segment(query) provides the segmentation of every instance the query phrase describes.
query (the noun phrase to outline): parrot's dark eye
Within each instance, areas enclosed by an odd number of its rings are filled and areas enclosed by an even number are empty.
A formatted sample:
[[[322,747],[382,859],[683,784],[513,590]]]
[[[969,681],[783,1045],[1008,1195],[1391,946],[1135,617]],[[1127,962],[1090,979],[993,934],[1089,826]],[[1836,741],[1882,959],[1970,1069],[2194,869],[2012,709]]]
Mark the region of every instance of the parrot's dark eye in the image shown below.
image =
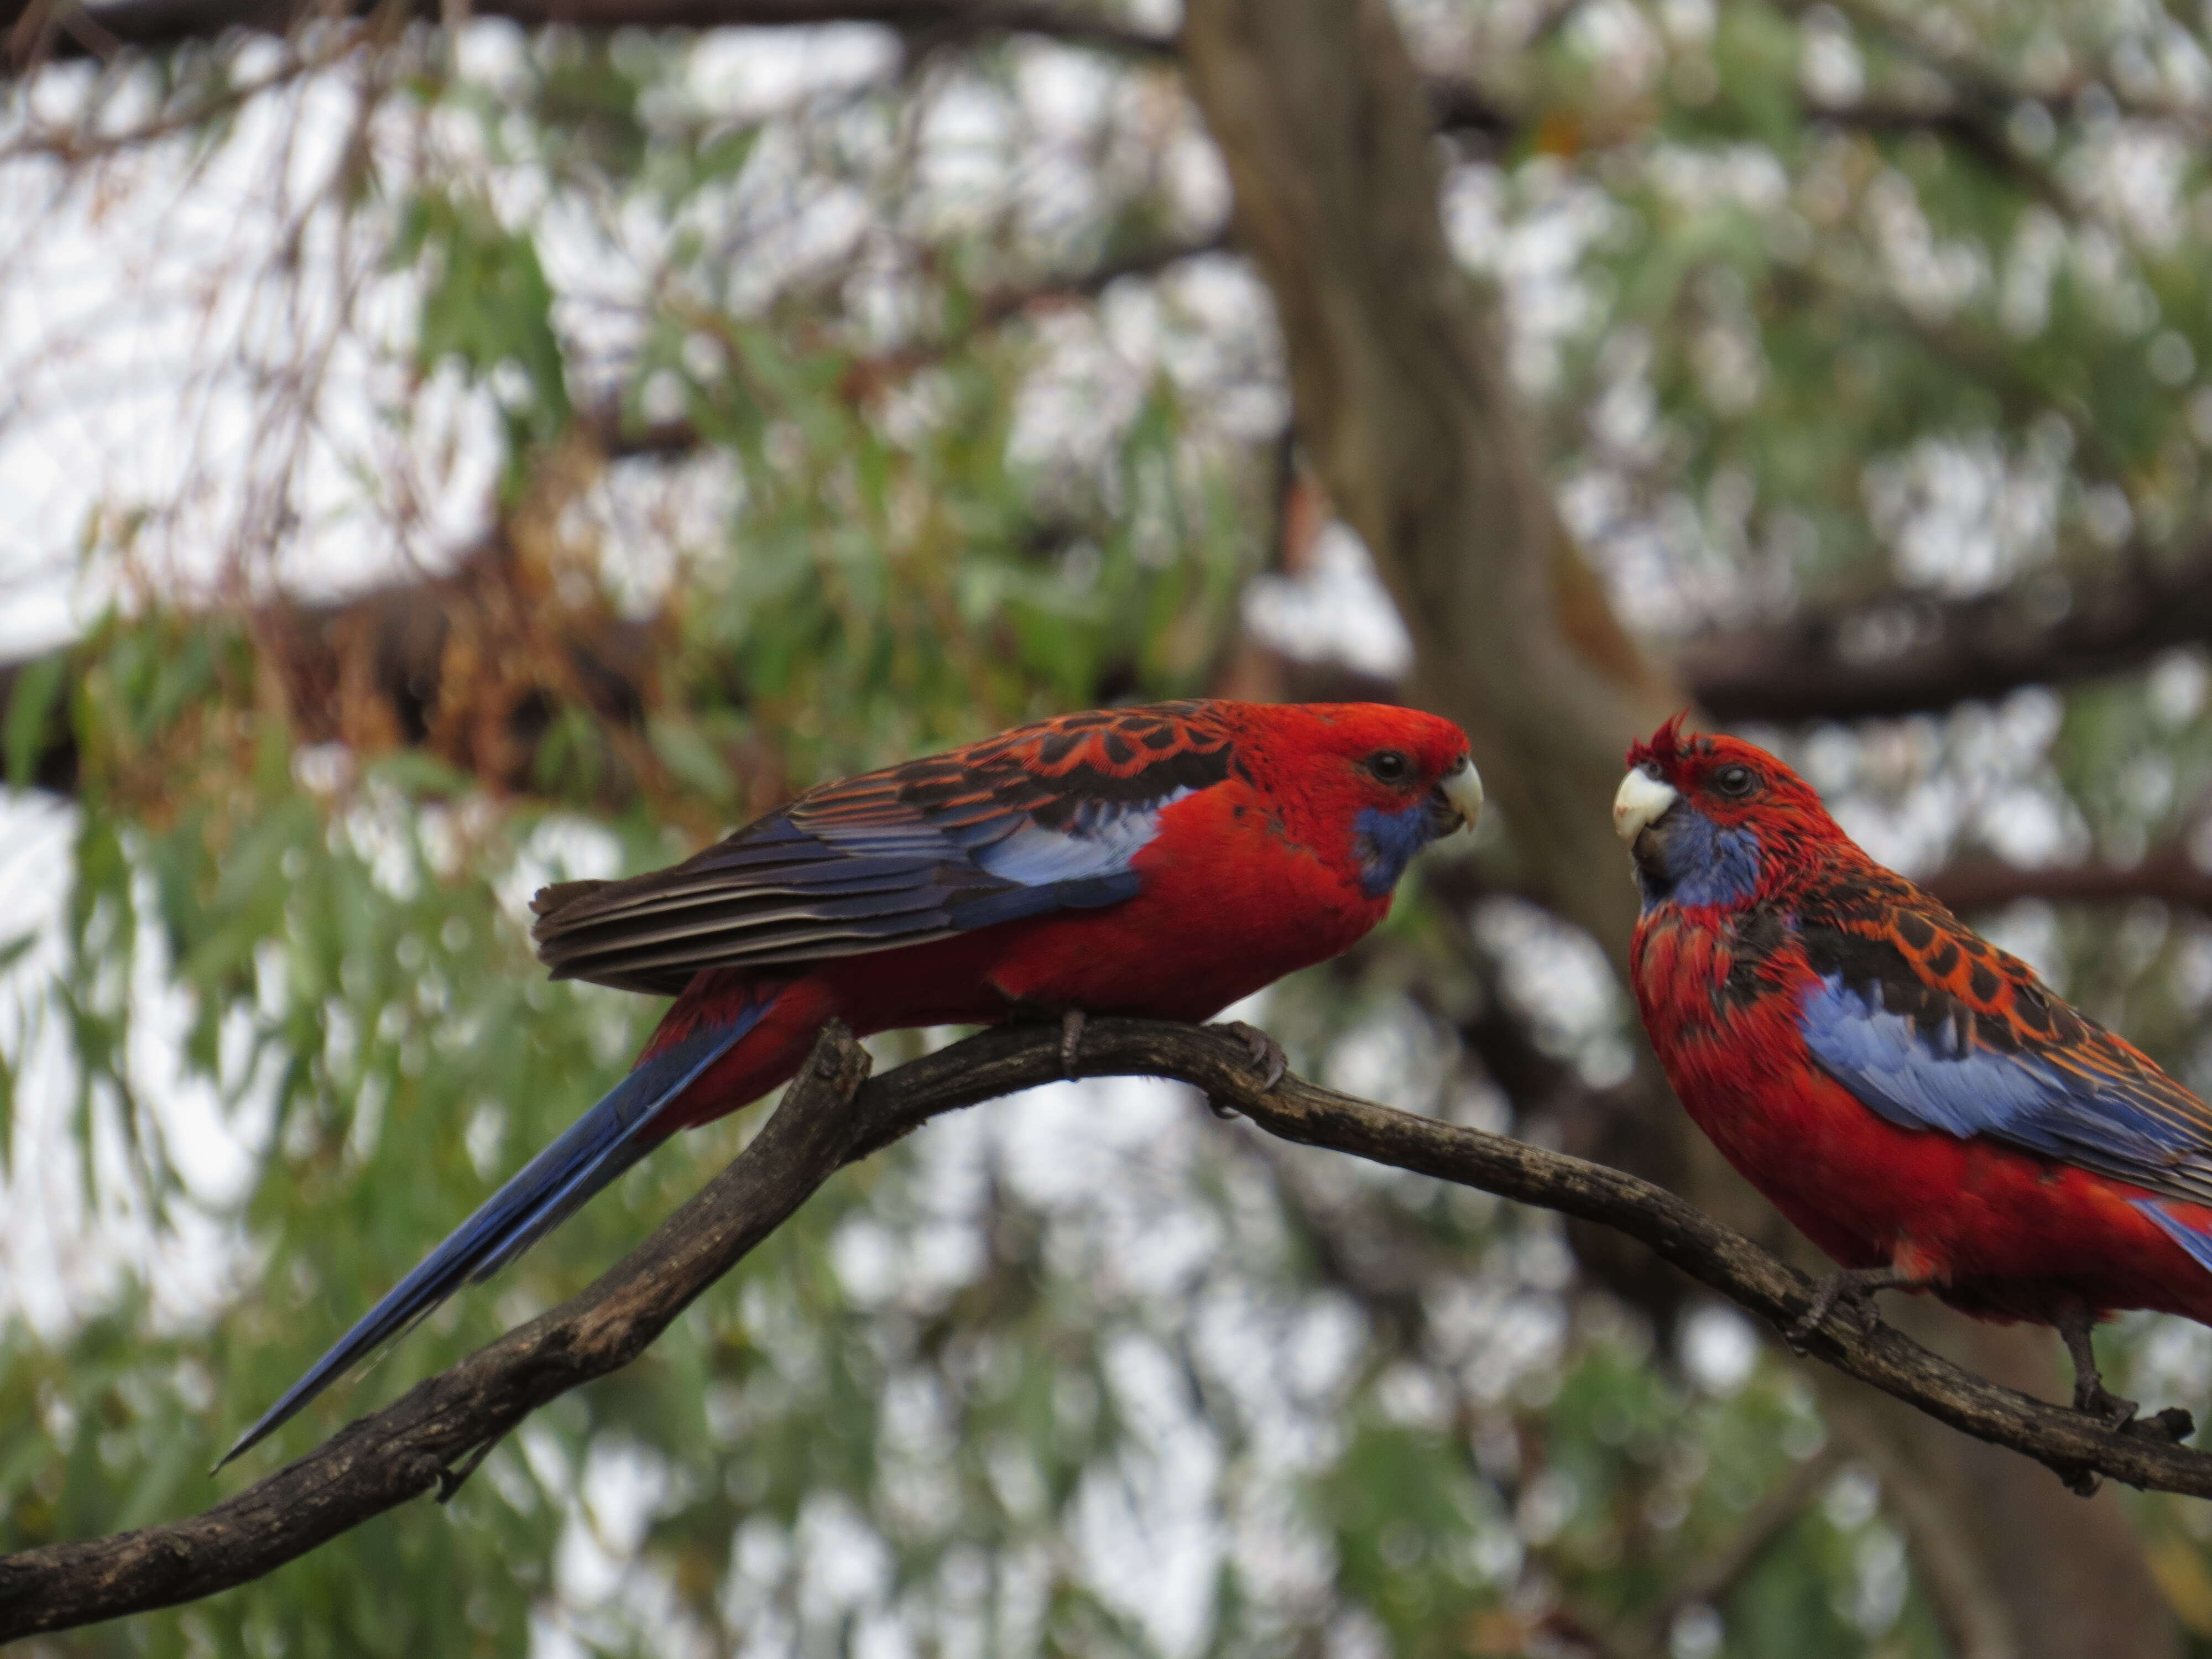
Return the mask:
[[[1402,784],[1413,775],[1413,763],[1407,755],[1395,750],[1382,750],[1370,756],[1366,762],[1367,768],[1378,781],[1392,786]]]
[[[1711,777],[1711,786],[1716,793],[1724,797],[1740,799],[1749,795],[1757,786],[1757,776],[1750,768],[1741,764],[1732,763],[1719,769]]]

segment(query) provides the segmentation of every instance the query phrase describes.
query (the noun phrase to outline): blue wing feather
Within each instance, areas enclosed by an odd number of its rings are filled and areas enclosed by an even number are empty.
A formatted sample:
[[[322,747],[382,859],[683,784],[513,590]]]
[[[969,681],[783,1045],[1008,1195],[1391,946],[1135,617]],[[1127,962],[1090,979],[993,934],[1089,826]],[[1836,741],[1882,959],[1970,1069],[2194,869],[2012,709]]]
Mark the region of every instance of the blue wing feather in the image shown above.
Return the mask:
[[[1799,1009],[1799,1029],[1818,1063],[1870,1109],[1900,1127],[1941,1132],[1963,1139],[1982,1135],[2193,1203],[2212,1203],[2212,1166],[2201,1103],[2148,1063],[2118,1048],[2117,1040],[2084,1021],[2077,1044],[2096,1044],[2097,1052],[2078,1056],[2058,1044],[2036,1044],[2015,1030],[1995,1024],[1945,988],[1919,975],[1908,1008],[1888,1006],[1884,990],[1898,982],[1895,972],[1853,984],[1840,971],[1824,975],[1806,988]],[[1912,960],[1898,952],[1895,963],[1910,968]]]
[[[2212,1234],[2191,1226],[2167,1211],[2162,1204],[2154,1200],[2132,1200],[2134,1206],[2154,1222],[2202,1267],[2212,1272]]]
[[[699,1076],[750,1030],[774,1002],[759,1001],[738,1020],[706,1030],[643,1062],[517,1173],[384,1297],[256,1421],[223,1457],[218,1469],[280,1427],[354,1364],[434,1310],[465,1283],[481,1280],[510,1262],[641,1158],[660,1139],[649,1133],[659,1115]]]

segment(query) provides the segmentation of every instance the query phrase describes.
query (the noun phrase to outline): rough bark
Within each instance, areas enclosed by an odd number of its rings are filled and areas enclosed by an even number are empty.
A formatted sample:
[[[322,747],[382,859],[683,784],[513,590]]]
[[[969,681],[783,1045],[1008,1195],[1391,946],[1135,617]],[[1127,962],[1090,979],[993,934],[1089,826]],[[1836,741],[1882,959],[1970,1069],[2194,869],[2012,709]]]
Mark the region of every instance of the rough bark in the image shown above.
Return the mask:
[[[1413,635],[1422,697],[1466,726],[1507,826],[1524,885],[1624,957],[1634,909],[1607,811],[1626,739],[1688,697],[1628,641],[1559,520],[1498,343],[1495,307],[1470,284],[1446,248],[1437,214],[1438,173],[1418,76],[1384,0],[1191,0],[1182,39],[1188,81],[1226,161],[1236,194],[1235,236],[1272,291],[1285,341],[1300,436],[1340,514],[1365,540]],[[2106,1632],[2108,1651],[2171,1653],[2179,1638],[2124,1519],[2107,1509],[2072,1510],[2058,1525],[2032,1506],[1993,1515],[1989,1495],[2002,1486],[1983,1448],[1960,1447],[1954,1474],[1929,1485],[1981,1573],[2019,1617],[2087,1550],[2107,1565],[2107,1577],[2083,1591],[2082,1611]],[[1701,1201],[1773,1238],[1780,1226],[1677,1116],[1672,1146]],[[2034,1659],[2076,1652],[2022,1617],[2020,1652]],[[2055,1386],[2055,1359],[2045,1344],[2045,1374]]]
[[[1415,640],[1419,690],[1435,707],[1463,720],[1538,891],[1622,952],[1633,910],[1587,878],[1602,867],[1624,895],[1607,811],[1626,742],[1670,710],[1676,695],[1624,635],[1562,527],[1506,368],[1490,309],[1478,305],[1443,240],[1422,82],[1382,5],[1217,3],[1193,4],[1183,31],[1187,74],[1236,188],[1235,236],[1272,291],[1285,343],[1299,435],[1340,514],[1365,540]]]

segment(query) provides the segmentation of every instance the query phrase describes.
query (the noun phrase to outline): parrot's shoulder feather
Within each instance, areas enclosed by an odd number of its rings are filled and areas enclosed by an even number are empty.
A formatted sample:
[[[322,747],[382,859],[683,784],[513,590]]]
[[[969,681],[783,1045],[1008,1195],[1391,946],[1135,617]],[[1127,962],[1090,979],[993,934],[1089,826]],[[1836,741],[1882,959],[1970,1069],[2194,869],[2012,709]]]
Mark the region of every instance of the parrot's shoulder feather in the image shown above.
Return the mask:
[[[1022,727],[932,761],[909,763],[920,769],[955,763],[963,775],[991,777],[1046,823],[1079,814],[1087,806],[1149,802],[1221,783],[1238,768],[1234,727],[1213,703],[1191,701],[1074,714]]]

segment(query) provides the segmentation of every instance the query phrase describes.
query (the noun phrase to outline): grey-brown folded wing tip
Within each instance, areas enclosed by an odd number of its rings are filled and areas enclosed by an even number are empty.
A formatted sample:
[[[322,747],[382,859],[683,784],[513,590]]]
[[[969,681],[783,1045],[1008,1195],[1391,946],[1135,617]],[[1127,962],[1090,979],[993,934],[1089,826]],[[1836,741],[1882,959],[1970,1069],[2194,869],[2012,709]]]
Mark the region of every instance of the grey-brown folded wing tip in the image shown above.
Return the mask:
[[[578,880],[550,884],[538,890],[530,901],[530,907],[534,915],[542,921],[550,919],[575,901],[602,890],[611,884],[599,880]],[[539,931],[535,924],[532,931]]]
[[[626,971],[622,968],[594,965],[576,954],[558,950],[550,952],[540,947],[540,959],[548,968],[550,981],[576,980],[647,995],[675,996],[681,994],[694,975],[693,969],[684,967],[673,969]]]

